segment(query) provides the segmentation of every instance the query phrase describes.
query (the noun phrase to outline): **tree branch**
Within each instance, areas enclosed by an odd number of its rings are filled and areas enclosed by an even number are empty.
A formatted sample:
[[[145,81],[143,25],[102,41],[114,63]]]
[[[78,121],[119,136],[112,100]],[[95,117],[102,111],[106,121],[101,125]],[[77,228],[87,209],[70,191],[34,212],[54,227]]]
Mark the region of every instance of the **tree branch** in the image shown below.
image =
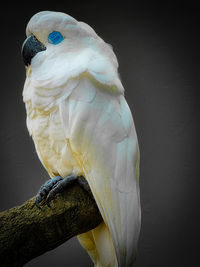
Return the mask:
[[[55,200],[50,203],[51,207],[45,205],[39,210],[34,204],[34,197],[27,201],[22,205],[0,213],[0,260],[1,266],[12,267],[22,266],[32,259],[46,252],[55,248],[74,236],[88,231],[96,227],[103,221],[95,202],[93,198],[76,183],[75,183],[61,194],[57,195]]]

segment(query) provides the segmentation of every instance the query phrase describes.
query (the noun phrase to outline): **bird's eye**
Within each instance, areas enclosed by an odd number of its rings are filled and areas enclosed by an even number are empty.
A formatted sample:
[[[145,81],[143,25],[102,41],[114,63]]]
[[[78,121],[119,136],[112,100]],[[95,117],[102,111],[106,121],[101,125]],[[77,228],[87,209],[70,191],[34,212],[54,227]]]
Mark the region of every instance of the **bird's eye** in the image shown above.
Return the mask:
[[[60,32],[54,31],[50,33],[48,37],[48,42],[52,44],[56,45],[63,41],[64,39],[64,38]]]

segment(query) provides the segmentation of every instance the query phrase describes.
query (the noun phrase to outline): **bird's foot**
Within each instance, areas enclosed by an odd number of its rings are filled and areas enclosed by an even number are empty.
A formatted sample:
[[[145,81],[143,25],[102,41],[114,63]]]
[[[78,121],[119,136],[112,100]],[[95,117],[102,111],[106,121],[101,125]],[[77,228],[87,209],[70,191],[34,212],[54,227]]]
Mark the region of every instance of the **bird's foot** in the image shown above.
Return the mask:
[[[90,189],[89,185],[86,180],[83,176],[76,177],[76,176],[71,175],[64,178],[64,179],[59,176],[54,177],[54,178],[47,181],[42,185],[37,194],[35,200],[35,205],[39,208],[40,208],[39,204],[44,200],[45,200],[44,204],[47,204],[49,207],[50,205],[50,201],[55,198],[56,195],[61,192],[70,185],[76,181],[77,181],[80,186],[89,193],[89,195],[93,197],[92,193]]]

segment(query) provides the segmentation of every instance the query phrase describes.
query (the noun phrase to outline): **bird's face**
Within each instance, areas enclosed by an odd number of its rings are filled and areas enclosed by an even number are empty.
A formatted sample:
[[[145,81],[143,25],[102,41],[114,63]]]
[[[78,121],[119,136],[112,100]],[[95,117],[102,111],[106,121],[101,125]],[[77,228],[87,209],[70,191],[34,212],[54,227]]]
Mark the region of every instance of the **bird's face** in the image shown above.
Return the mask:
[[[78,21],[72,17],[64,13],[48,11],[43,11],[34,15],[30,20],[27,26],[26,31],[27,38],[22,47],[22,53],[25,65],[27,66],[27,79],[34,87],[57,88],[66,84],[69,79],[77,77],[82,73],[87,72],[100,82],[104,84],[115,85],[121,88],[122,86],[118,78],[117,67],[118,69],[118,63],[112,48],[101,39],[90,26],[83,22]]]
[[[84,46],[88,45],[88,40],[95,39],[100,39],[91,27],[83,22],[79,22],[70,16],[66,14],[59,12],[44,11],[38,13],[31,18],[27,26],[26,31],[27,38],[24,43],[22,47],[22,53],[25,65],[27,66],[33,64],[34,58],[37,56],[38,61],[41,65],[41,60],[44,61],[47,56],[49,60],[52,55],[55,59],[57,57],[55,56],[80,51]]]
[[[78,21],[65,13],[48,11],[43,11],[34,15],[30,20],[27,26],[26,31],[27,38],[24,42],[22,48],[22,54],[24,62],[27,68],[27,78],[33,81],[34,79],[35,86],[42,86],[48,88],[53,88],[65,84],[70,77],[73,77],[84,71],[88,68],[88,63],[93,56],[93,51],[97,52],[100,43],[103,43],[103,41],[90,26],[83,22]]]

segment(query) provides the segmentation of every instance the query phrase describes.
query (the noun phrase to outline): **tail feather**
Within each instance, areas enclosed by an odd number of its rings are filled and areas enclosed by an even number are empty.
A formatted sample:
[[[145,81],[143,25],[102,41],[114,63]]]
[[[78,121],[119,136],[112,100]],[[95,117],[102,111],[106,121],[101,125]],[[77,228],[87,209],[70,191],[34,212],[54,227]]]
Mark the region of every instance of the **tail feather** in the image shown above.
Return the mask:
[[[92,230],[86,233],[79,235],[78,238],[79,242],[88,253],[94,263],[94,267],[116,267],[118,266],[115,251],[112,240],[109,230],[105,224],[106,223],[101,223],[99,226]]]

